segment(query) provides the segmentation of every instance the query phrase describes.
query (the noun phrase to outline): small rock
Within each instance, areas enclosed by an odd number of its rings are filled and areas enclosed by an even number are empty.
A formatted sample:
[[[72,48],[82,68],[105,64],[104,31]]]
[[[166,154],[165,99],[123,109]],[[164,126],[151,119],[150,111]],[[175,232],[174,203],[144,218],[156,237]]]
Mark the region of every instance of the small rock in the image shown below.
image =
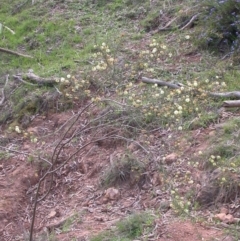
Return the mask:
[[[33,134],[38,134],[38,127],[29,127],[27,130],[28,133]]]
[[[210,133],[209,131],[209,136],[215,136],[216,132],[217,131],[211,131]]]
[[[172,153],[168,155],[165,157],[165,163],[167,164],[171,164],[176,161],[177,157],[178,157],[176,153]]]
[[[235,223],[234,217],[230,214],[220,213],[218,214],[217,215],[216,213],[215,218],[225,223],[230,223],[228,224]]]
[[[104,218],[102,217],[96,217],[98,216],[94,217],[96,221],[104,222]]]
[[[134,143],[133,142],[128,146],[128,150],[130,150],[132,152],[136,151],[138,148],[138,146]]]
[[[216,214],[215,217],[217,219],[223,221],[225,219],[226,215],[225,213],[218,213],[220,214]]]
[[[227,215],[229,213],[227,208],[223,207],[221,207],[220,212],[221,213],[223,213]]]
[[[109,200],[116,200],[120,197],[120,193],[118,189],[112,188],[108,188],[105,192],[105,198],[107,198]]]
[[[55,210],[52,210],[47,217],[49,219],[55,217],[57,213]]]
[[[162,179],[160,174],[155,172],[153,175],[152,180],[151,178],[151,183],[155,186],[163,184],[162,183]]]

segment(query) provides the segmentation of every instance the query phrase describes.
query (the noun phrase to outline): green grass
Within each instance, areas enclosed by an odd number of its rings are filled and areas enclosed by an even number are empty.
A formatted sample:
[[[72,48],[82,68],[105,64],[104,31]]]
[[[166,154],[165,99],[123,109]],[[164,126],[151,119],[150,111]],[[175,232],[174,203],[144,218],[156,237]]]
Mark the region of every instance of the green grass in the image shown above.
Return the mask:
[[[136,213],[131,215],[116,223],[116,227],[112,230],[103,232],[90,239],[92,241],[130,241],[140,236],[144,233],[146,234],[146,233],[150,232],[153,227],[153,217],[150,213],[144,212],[140,213]]]

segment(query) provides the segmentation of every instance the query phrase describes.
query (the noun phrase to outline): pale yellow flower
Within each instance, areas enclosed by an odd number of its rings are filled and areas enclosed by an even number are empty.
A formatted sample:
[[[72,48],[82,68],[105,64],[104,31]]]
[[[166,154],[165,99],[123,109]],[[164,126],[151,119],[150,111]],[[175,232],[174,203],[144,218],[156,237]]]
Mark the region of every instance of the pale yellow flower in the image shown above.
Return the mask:
[[[152,51],[153,54],[157,52],[157,48],[154,48]]]
[[[182,126],[179,126],[178,129],[179,130],[181,131],[183,129]]]

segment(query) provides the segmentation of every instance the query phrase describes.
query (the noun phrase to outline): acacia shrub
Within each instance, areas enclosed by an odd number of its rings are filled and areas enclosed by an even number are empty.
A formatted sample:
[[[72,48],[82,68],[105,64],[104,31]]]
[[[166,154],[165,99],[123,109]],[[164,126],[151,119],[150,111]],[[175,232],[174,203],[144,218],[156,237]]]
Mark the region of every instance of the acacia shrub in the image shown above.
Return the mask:
[[[200,46],[213,50],[217,52],[226,54],[226,53],[230,52],[231,54],[240,52],[240,42],[239,44],[240,36],[240,0],[205,0],[200,3],[202,10],[199,18],[201,26],[205,26],[201,30],[200,35],[197,42]]]

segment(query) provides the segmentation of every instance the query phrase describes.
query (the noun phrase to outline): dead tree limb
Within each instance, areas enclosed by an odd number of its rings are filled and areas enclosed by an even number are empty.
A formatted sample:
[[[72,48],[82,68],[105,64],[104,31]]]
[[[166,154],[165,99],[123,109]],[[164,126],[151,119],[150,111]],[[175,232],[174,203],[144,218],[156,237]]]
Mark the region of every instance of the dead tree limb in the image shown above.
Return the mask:
[[[34,86],[45,85],[49,85],[53,86],[56,82],[55,79],[51,78],[43,78],[39,76],[38,76],[31,71],[29,71],[29,72],[25,74],[21,74],[15,75],[13,77],[18,80],[26,84]],[[35,83],[37,84],[34,84],[30,82],[23,80],[26,79],[31,81]]]
[[[29,82],[23,80],[21,76],[22,75],[13,75],[14,79],[16,79],[25,84],[27,84],[33,86],[39,86],[37,84],[33,84]]]
[[[212,97],[216,97],[229,98],[233,98],[240,99],[240,91],[234,91],[232,92],[217,93],[211,92],[208,94],[212,96]]]
[[[234,107],[240,107],[240,100],[230,100],[228,101],[224,101],[223,103],[223,107],[229,107],[227,108]]]
[[[32,72],[30,72],[26,74],[26,78],[32,81],[37,83],[38,84],[42,85],[43,84],[54,84],[56,83],[55,79],[49,78],[43,78],[38,76]]]
[[[28,58],[34,58],[31,56],[27,55],[16,52],[8,49],[2,48],[0,46],[0,52],[2,52],[14,55]]]
[[[180,85],[169,82],[162,81],[157,79],[151,79],[146,77],[142,77],[142,82],[144,83],[157,84],[159,86],[165,86],[175,89],[177,89],[181,87]]]
[[[144,77],[142,77],[142,82],[145,83],[156,84],[159,86],[166,86],[170,88],[177,89],[179,88],[184,85],[180,83],[176,84],[169,82],[162,81],[157,79],[152,79]],[[209,92],[206,91],[207,94],[211,97],[229,98],[231,98],[240,99],[240,91],[224,92],[223,93]],[[227,101],[224,101],[223,103],[223,107],[240,107],[240,100],[231,100]]]
[[[198,14],[195,14],[183,27],[179,30],[183,30],[190,26],[197,18],[200,14],[199,12]]]
[[[9,76],[7,73],[5,83],[3,88],[2,91],[2,98],[0,102],[0,108],[2,106],[5,100],[5,89],[7,85]]]
[[[178,17],[176,17],[174,18],[167,23],[164,27],[158,29],[157,31],[162,31],[169,30],[169,28],[168,28],[173,22],[177,20]]]

